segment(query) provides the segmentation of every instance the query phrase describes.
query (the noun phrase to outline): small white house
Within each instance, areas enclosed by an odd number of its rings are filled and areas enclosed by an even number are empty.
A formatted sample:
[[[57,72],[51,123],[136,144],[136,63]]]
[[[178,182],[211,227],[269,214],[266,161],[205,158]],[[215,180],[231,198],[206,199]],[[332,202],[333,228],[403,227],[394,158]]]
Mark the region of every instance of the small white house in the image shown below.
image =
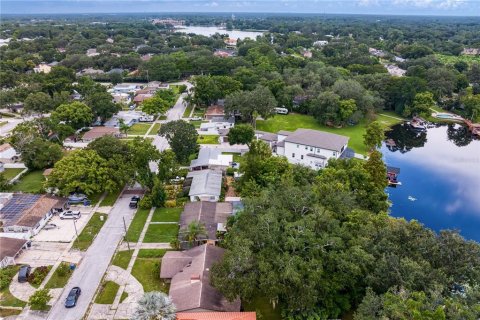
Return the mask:
[[[19,155],[16,151],[10,144],[6,143],[5,143],[1,145],[0,146],[0,162],[7,163],[11,163],[16,161],[19,159]]]

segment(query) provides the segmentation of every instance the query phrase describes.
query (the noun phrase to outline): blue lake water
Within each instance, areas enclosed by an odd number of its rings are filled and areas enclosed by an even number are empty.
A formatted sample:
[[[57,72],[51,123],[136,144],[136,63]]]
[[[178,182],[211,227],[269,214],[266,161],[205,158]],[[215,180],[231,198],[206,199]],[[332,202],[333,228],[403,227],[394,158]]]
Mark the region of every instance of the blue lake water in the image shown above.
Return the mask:
[[[406,126],[398,125],[386,134],[390,142],[395,141],[395,146],[382,145],[382,151],[387,165],[400,168],[399,180],[403,184],[395,188],[387,188],[390,200],[393,204],[391,208],[391,214],[396,217],[401,217],[418,220],[427,227],[437,231],[444,229],[457,229],[465,238],[480,242],[480,140],[473,140],[465,127],[458,125],[441,125],[421,133],[413,131]]]

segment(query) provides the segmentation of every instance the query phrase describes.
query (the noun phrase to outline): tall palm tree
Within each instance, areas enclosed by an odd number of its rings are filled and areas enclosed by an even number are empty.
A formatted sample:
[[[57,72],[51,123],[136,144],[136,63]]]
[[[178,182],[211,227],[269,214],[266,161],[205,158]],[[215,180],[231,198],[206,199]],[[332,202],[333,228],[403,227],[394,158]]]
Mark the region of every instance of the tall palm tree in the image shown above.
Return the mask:
[[[190,245],[197,245],[199,240],[200,236],[207,236],[207,232],[204,224],[198,221],[193,221],[188,225],[186,231],[185,229],[185,234],[184,239],[189,242]]]
[[[131,320],[176,320],[176,309],[172,301],[165,293],[159,292],[153,292],[149,292],[144,294],[142,298],[138,301],[138,305],[133,316],[132,316]]]

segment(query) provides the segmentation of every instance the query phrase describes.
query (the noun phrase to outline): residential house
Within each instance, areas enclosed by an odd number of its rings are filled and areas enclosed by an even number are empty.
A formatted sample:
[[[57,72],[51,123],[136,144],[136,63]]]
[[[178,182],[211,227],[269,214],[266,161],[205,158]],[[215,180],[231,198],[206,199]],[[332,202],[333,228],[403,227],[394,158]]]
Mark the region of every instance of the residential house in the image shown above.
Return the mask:
[[[184,233],[181,231],[187,229],[189,224],[196,221],[202,223],[205,227],[207,234],[202,236],[199,240],[205,240],[217,241],[217,234],[226,231],[226,226],[227,220],[233,213],[233,203],[225,202],[196,201],[198,202],[189,202],[185,204],[184,209],[180,217],[179,223],[181,232],[179,234],[179,239],[180,243],[184,243]]]
[[[224,107],[219,105],[213,105],[208,107],[204,116],[205,119],[207,120],[211,120],[215,118],[225,118],[225,114]]]
[[[117,129],[120,125],[120,119],[123,119],[123,121],[126,125],[131,126],[136,123],[141,122],[148,122],[153,121],[154,117],[150,115],[148,115],[142,112],[132,111],[119,111],[119,112],[106,122],[105,122],[104,126],[109,127],[117,127]]]
[[[148,93],[142,94],[144,93],[139,93],[141,94],[137,94],[134,98],[133,101],[136,106],[138,106],[142,104],[144,100],[151,98],[155,95],[154,94]]]
[[[114,103],[129,104],[131,101],[130,94],[126,93],[119,92],[115,92],[111,94],[112,96],[112,100]]]
[[[27,240],[23,239],[10,238],[6,237],[0,237],[0,268],[4,268],[11,265],[15,265],[15,259],[23,250],[27,244]]]
[[[276,154],[287,158],[290,163],[303,165],[315,169],[320,169],[326,166],[330,158],[338,159],[347,148],[349,138],[345,136],[309,129],[298,129],[294,132],[280,130],[277,134],[278,139],[276,145]]]
[[[114,43],[114,39],[110,38],[108,38],[107,37],[106,42],[111,44]]]
[[[115,93],[135,93],[138,88],[140,88],[136,85],[134,84],[117,84],[117,85],[113,87],[112,91]]]
[[[268,144],[275,154],[276,150],[276,144],[278,141],[278,135],[274,133],[272,133],[260,131],[256,130],[255,133],[256,138],[263,141]]]
[[[88,75],[86,76],[91,76],[102,75],[106,73],[103,70],[91,68],[86,68],[82,70],[81,71],[76,73],[77,76]]]
[[[193,171],[188,173],[184,183],[184,187],[190,187],[189,192],[190,201],[219,201],[221,193],[222,188],[223,176],[222,172],[210,169],[205,169],[207,170]]]
[[[313,55],[312,51],[308,50],[304,50],[302,53],[302,56],[305,58],[312,58],[313,56]]]
[[[152,82],[148,82],[146,87],[150,88],[163,89],[169,89],[170,87],[171,86],[167,83],[162,82],[158,81],[150,81]]]
[[[176,314],[178,320],[256,320],[256,312],[180,312]]]
[[[33,69],[34,71],[34,73],[44,73],[46,74],[51,72],[51,68],[53,68],[49,65],[44,63],[42,63],[38,65]]]
[[[462,52],[463,55],[480,55],[480,49],[478,48],[464,48]]]
[[[223,58],[232,57],[236,55],[236,51],[235,50],[225,49],[216,49],[213,54],[214,56]]]
[[[233,38],[228,38],[224,39],[224,41],[225,44],[227,49],[235,49],[237,45],[237,39]]]
[[[22,233],[24,238],[27,239],[37,234],[48,221],[56,210],[63,209],[67,199],[51,196],[17,193],[13,193],[9,201],[4,204],[0,211],[0,220],[3,224],[4,233]]]
[[[200,149],[197,159],[192,160],[190,166],[190,170],[197,170],[212,169],[225,170],[230,166],[233,161],[233,155],[226,155],[222,154],[221,150],[216,148],[205,147]]]
[[[7,163],[12,163],[18,161],[20,156],[14,148],[8,143],[3,143],[5,144],[0,145],[0,162]]]
[[[120,137],[120,132],[118,128],[112,127],[108,127],[96,126],[98,127],[94,127],[90,130],[84,133],[82,140],[84,142],[90,142],[98,138],[108,135],[115,137]]]
[[[100,55],[95,48],[90,48],[92,49],[88,49],[86,52],[86,55],[89,57],[94,57]]]
[[[230,302],[216,289],[210,284],[210,271],[214,263],[222,259],[225,249],[207,244],[205,244],[186,251],[167,251],[162,260],[160,274],[160,278],[165,280],[170,283],[169,295],[178,312],[239,312],[241,303],[239,299]]]
[[[328,41],[320,40],[316,41],[312,44],[317,47],[322,47],[328,44]]]

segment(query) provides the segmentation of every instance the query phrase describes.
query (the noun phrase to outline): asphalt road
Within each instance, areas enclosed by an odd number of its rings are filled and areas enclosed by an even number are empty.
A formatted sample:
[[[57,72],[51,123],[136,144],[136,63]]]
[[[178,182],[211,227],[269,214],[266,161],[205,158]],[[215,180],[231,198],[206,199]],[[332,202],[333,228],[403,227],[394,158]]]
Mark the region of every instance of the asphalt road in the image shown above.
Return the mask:
[[[92,244],[87,251],[79,266],[75,270],[59,300],[55,303],[50,312],[47,319],[56,320],[80,320],[85,315],[104,274],[108,267],[112,257],[120,241],[124,235],[123,216],[128,226],[136,210],[129,209],[129,204],[131,195],[125,195],[116,202],[109,215],[107,220]],[[77,305],[73,308],[68,309],[64,307],[64,302],[71,288],[76,286],[80,286],[82,292]]]

